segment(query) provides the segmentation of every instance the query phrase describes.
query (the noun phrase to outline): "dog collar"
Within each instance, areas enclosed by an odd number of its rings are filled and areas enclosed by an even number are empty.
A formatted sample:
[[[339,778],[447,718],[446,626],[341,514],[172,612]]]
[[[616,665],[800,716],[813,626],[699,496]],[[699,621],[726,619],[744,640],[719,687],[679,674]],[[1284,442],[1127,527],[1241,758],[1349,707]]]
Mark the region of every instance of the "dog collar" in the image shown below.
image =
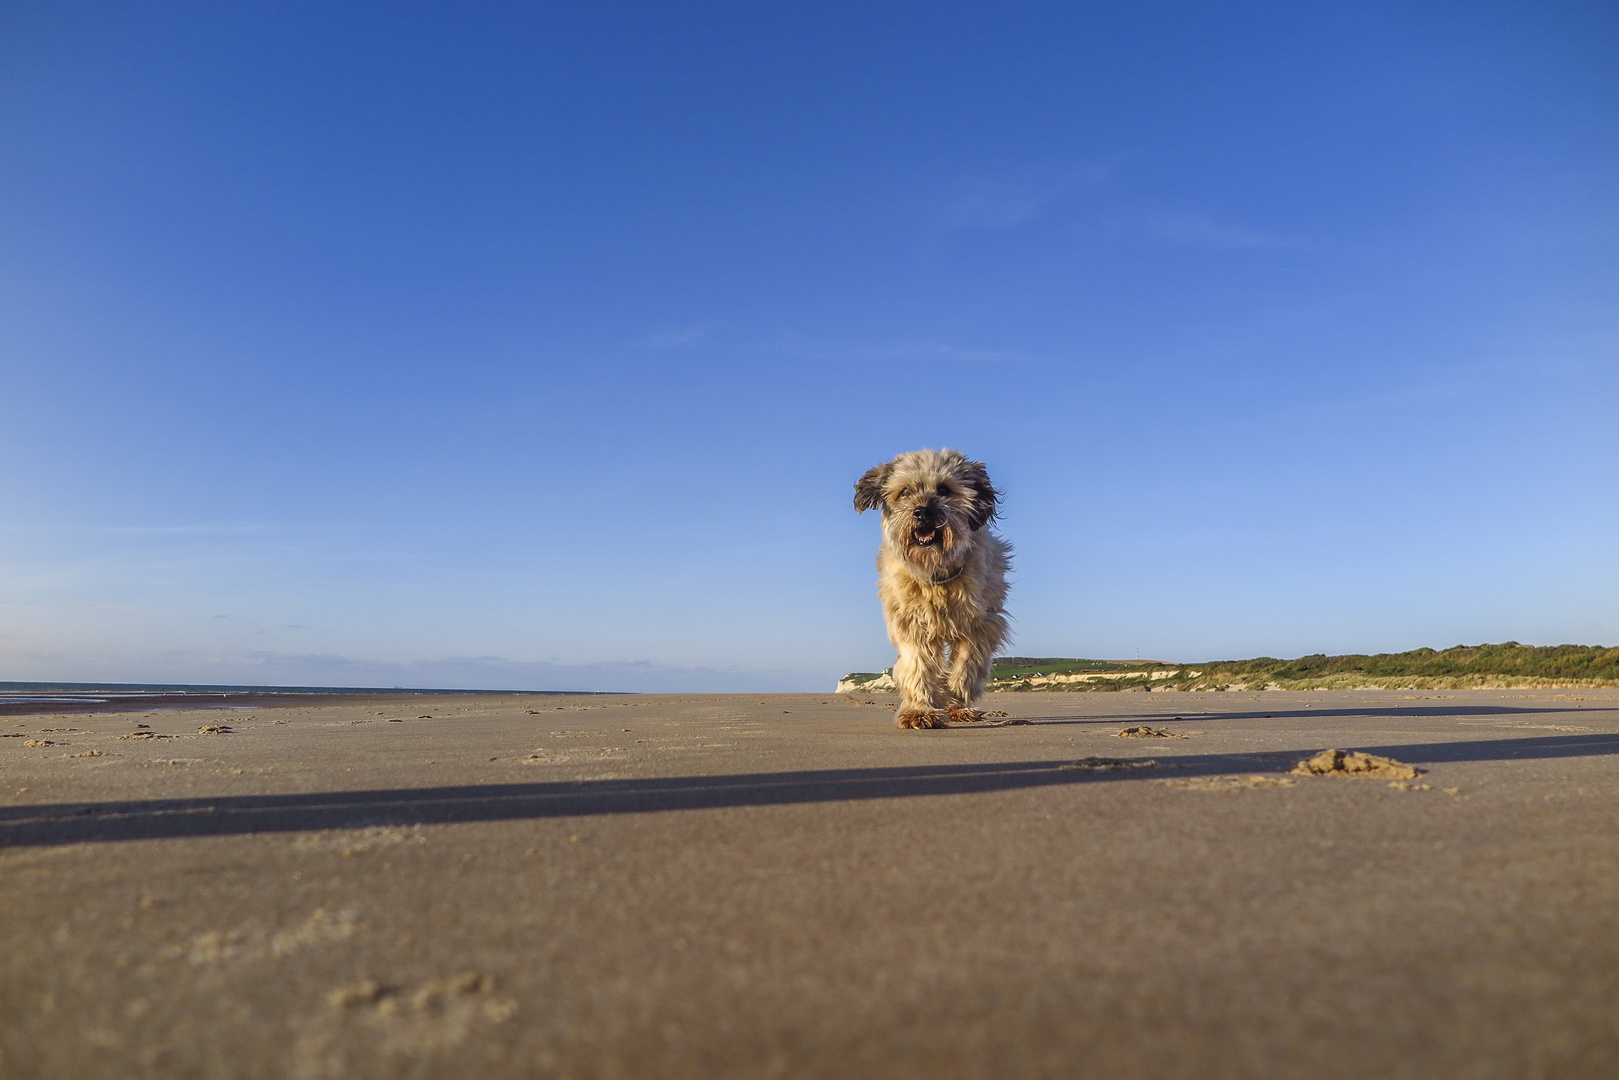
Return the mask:
[[[930,578],[929,583],[933,585],[943,585],[948,583],[953,580],[961,574],[966,567],[963,565],[958,567],[949,574],[942,578]]]

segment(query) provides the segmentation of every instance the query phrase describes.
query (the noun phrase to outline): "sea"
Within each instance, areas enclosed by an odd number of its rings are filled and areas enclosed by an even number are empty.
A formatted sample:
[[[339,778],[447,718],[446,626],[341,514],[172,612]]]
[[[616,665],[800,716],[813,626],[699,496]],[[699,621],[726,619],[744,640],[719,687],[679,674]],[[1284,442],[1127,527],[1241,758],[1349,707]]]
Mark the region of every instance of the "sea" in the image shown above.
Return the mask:
[[[178,684],[0,682],[0,716],[48,713],[153,712],[205,709],[244,710],[296,703],[334,703],[366,698],[436,695],[531,695],[535,696],[574,695],[590,691],[476,690],[447,688],[271,686]]]

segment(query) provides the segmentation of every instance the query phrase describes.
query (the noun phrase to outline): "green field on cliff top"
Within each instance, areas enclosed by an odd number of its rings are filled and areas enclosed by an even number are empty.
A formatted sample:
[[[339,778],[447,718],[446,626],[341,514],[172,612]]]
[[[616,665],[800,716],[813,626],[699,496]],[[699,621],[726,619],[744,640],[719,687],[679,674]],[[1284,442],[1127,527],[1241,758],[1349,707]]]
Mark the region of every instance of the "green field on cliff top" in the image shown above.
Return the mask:
[[[1392,654],[1326,656],[1320,653],[1289,660],[1268,657],[1189,663],[1058,658],[1000,657],[993,666],[992,690],[1116,691],[1138,689],[1220,690],[1393,688],[1440,689],[1582,686],[1619,686],[1619,647],[1570,645],[1529,646],[1508,642],[1434,650],[1427,648]],[[854,673],[844,678],[858,685],[878,680],[883,673]]]

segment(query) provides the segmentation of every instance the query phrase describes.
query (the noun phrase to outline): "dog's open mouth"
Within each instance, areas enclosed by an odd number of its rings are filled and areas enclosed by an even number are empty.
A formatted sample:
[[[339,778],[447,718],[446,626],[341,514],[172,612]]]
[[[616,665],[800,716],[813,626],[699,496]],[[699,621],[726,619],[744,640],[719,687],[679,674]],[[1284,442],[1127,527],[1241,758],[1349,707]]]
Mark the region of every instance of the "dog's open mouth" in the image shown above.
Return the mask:
[[[916,528],[912,534],[913,542],[918,546],[927,547],[935,545],[939,538],[939,530],[935,528]]]

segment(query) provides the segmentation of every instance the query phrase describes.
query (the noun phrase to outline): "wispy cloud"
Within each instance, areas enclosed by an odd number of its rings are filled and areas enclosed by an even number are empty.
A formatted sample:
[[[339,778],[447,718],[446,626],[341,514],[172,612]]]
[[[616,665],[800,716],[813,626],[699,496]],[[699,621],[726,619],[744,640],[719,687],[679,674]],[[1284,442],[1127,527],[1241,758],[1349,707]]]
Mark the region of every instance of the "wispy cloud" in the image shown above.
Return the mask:
[[[1225,250],[1246,250],[1270,248],[1297,248],[1305,246],[1299,239],[1265,232],[1240,223],[1218,222],[1200,215],[1173,215],[1159,218],[1150,224],[1150,233],[1159,240],[1180,245]]]
[[[1077,181],[1072,179],[1044,184],[1009,178],[995,178],[964,183],[943,211],[942,220],[946,226],[958,228],[1006,228],[1021,225],[1037,217],[1051,204],[1074,187]]]
[[[1060,170],[1034,169],[964,178],[956,183],[945,198],[939,222],[947,228],[974,229],[1000,229],[1016,227],[1033,221],[1042,216],[1065,196],[1079,188],[1100,185],[1109,179],[1120,164],[1131,155],[1124,151],[1085,165],[1071,166]]]
[[[288,527],[277,523],[261,522],[224,522],[165,525],[62,525],[6,524],[0,525],[0,533],[45,533],[95,535],[169,536],[248,534],[271,532]],[[309,528],[307,524],[299,527]]]
[[[704,342],[707,335],[706,329],[698,324],[684,328],[664,330],[652,333],[634,343],[637,347],[651,349],[671,349],[688,348]]]
[[[875,363],[901,361],[991,364],[1032,364],[1057,362],[1055,358],[1025,351],[960,345],[944,342],[912,341],[884,342],[853,342],[814,338],[792,333],[785,333],[763,338],[727,340],[710,336],[699,327],[684,331],[672,331],[642,339],[635,344],[644,348],[672,349],[690,346],[700,341],[709,352],[737,356],[778,356],[829,362]]]
[[[1051,358],[1018,350],[968,347],[936,342],[853,343],[793,338],[778,341],[771,346],[773,351],[810,359],[876,362],[933,361],[978,364],[1023,364],[1052,362]]]

